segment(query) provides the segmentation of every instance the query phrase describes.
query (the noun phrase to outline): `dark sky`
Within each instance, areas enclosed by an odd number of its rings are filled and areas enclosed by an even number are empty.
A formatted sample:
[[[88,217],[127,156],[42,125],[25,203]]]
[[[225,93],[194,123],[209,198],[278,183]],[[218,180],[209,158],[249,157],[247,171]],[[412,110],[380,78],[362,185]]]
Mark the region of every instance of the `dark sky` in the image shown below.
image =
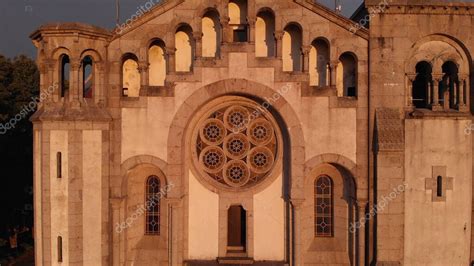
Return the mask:
[[[0,0],[0,43],[0,53],[9,57],[21,54],[25,54],[31,56],[35,56],[35,49],[28,37],[32,32],[42,24],[49,22],[63,21],[74,22],[82,22],[104,27],[110,29],[114,27],[115,21],[115,0]],[[121,16],[123,20],[130,17],[136,11],[137,7],[143,4],[148,0],[120,0],[121,4]],[[363,0],[340,0],[343,5],[343,11],[344,15],[349,16],[360,4]],[[334,0],[319,0],[333,9],[334,6]]]

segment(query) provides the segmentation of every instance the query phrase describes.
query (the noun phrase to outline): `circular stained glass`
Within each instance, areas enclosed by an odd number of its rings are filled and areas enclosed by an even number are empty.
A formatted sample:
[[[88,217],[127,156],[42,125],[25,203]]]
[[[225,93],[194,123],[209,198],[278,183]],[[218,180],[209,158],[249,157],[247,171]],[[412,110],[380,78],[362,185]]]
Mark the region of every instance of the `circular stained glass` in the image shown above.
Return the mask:
[[[211,182],[230,188],[250,187],[259,183],[269,175],[275,164],[278,146],[274,120],[268,112],[256,103],[248,100],[234,100],[221,103],[209,110],[204,117],[200,119],[194,135],[196,159],[199,163],[198,170]]]

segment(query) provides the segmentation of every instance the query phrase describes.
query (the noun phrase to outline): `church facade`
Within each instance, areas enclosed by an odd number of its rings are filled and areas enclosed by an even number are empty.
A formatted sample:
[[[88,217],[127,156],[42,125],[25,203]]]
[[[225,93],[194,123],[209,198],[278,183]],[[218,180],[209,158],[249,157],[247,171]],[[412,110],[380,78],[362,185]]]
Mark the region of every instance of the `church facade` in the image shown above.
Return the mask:
[[[47,96],[32,118],[34,126],[35,257],[37,265],[388,265],[468,265],[474,259],[474,247],[472,230],[473,190],[472,94],[474,3],[440,1],[367,0],[350,20],[311,0],[151,0],[136,8],[137,12],[112,31],[80,23],[59,23],[43,25],[30,36],[38,50],[37,61],[41,77],[41,94]]]

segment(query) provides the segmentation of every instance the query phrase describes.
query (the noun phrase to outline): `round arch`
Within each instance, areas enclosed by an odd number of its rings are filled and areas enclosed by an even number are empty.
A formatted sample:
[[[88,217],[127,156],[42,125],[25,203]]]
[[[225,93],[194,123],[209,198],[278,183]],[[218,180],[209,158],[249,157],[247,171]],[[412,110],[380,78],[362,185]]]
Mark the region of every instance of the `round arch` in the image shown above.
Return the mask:
[[[146,164],[154,166],[161,173],[160,177],[164,178],[165,183],[163,184],[168,184],[168,179],[166,174],[167,172],[167,163],[163,160],[157,157],[150,155],[139,155],[128,158],[121,165],[121,190],[122,196],[126,195],[127,189],[128,172],[138,166],[142,165],[146,165]]]
[[[255,98],[264,99],[263,105],[268,104],[278,113],[285,124],[285,128],[288,133],[289,143],[287,149],[291,155],[291,162],[288,168],[290,168],[292,180],[291,185],[292,197],[302,197],[303,172],[305,159],[304,137],[302,128],[297,115],[289,103],[285,100],[283,87],[279,92],[259,83],[242,79],[228,79],[209,84],[203,87],[190,95],[174,116],[168,135],[168,156],[167,161],[170,162],[168,166],[168,179],[173,181],[181,188],[173,191],[176,193],[184,193],[183,188],[184,164],[185,144],[186,140],[185,133],[188,127],[188,123],[193,117],[197,110],[210,101],[224,95],[240,95],[255,99]],[[178,197],[181,195],[173,195]]]
[[[428,61],[433,67],[433,71],[438,70],[441,72],[441,68],[444,63],[448,61],[452,61],[457,64],[460,69],[462,74],[468,74],[470,70],[471,60],[471,56],[467,50],[461,42],[453,37],[443,34],[432,34],[424,37],[415,42],[412,47],[405,65],[405,73],[413,73],[415,70],[416,64],[421,61]]]

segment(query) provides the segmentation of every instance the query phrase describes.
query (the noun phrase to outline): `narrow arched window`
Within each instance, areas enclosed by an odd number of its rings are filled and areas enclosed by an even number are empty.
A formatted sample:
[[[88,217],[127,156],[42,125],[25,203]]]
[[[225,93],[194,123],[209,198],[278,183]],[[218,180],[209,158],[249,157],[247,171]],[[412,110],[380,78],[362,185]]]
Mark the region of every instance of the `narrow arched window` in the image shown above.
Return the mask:
[[[202,34],[203,32],[202,41],[202,57],[208,57],[212,58],[221,56],[220,55],[221,34],[222,36],[219,15],[216,10],[211,10],[206,12],[202,19]]]
[[[175,34],[175,47],[176,51],[175,53],[176,61],[175,59],[176,69],[177,72],[188,72],[192,71],[193,66],[194,52],[194,44],[191,27],[187,25],[182,25],[184,26],[179,27]]]
[[[310,81],[310,85],[315,86],[321,86],[319,87],[329,86],[330,76],[329,65],[330,55],[330,51],[328,42],[323,39],[319,38],[312,42],[309,58],[309,67]]]
[[[255,28],[255,49],[256,57],[274,57],[276,49],[276,43],[274,35],[275,31],[275,18],[273,12],[270,10],[263,10],[258,13]]]
[[[430,104],[431,93],[432,75],[432,69],[431,64],[425,61],[422,61],[416,64],[416,76],[413,82],[412,87],[412,101],[413,105],[417,108],[428,108]]]
[[[358,83],[357,74],[357,58],[352,54],[347,52],[342,54],[339,58],[339,63],[337,67],[337,90],[338,96],[351,97],[357,97],[357,81]]]
[[[127,54],[123,59],[122,68],[122,85],[123,83],[122,91],[122,95],[126,97],[139,97],[140,88],[141,86],[141,79],[140,74],[138,68],[138,60],[135,56],[131,54]]]
[[[59,72],[60,78],[60,84],[61,86],[60,91],[61,97],[64,97],[69,89],[70,73],[70,60],[68,55],[62,55],[60,58],[60,74]]]
[[[82,86],[83,92],[83,97],[86,98],[92,98],[93,96],[94,76],[93,61],[91,56],[85,56],[82,62],[83,82]]]
[[[315,181],[314,185],[315,215],[314,219],[315,225],[315,237],[333,237],[333,227],[334,223],[333,218],[333,183],[331,178],[325,175],[318,177]]]
[[[149,86],[164,86],[165,84],[167,68],[166,58],[165,51],[165,44],[160,40],[155,40],[151,45],[148,51],[149,73]]]
[[[440,90],[439,94],[440,104],[443,105],[449,106],[450,109],[454,109],[458,106],[460,102],[464,102],[464,100],[459,98],[460,84],[458,74],[459,70],[457,64],[451,61],[446,61],[442,66],[443,77],[442,80],[441,85],[439,89]]]
[[[228,5],[229,19],[230,19],[229,24],[233,31],[233,42],[248,42],[248,28],[247,17],[248,7],[247,0],[230,0]]]
[[[156,176],[151,176],[147,178],[146,187],[146,195],[145,200],[146,200],[145,204],[146,208],[146,229],[145,231],[147,235],[160,235],[160,203],[162,195],[160,188],[161,186],[159,178]]]
[[[283,61],[283,71],[291,72],[294,71],[302,71],[303,62],[302,51],[301,52],[302,46],[302,31],[300,26],[295,24],[291,24],[286,26],[284,31],[282,49],[283,49],[283,53],[282,57]]]

